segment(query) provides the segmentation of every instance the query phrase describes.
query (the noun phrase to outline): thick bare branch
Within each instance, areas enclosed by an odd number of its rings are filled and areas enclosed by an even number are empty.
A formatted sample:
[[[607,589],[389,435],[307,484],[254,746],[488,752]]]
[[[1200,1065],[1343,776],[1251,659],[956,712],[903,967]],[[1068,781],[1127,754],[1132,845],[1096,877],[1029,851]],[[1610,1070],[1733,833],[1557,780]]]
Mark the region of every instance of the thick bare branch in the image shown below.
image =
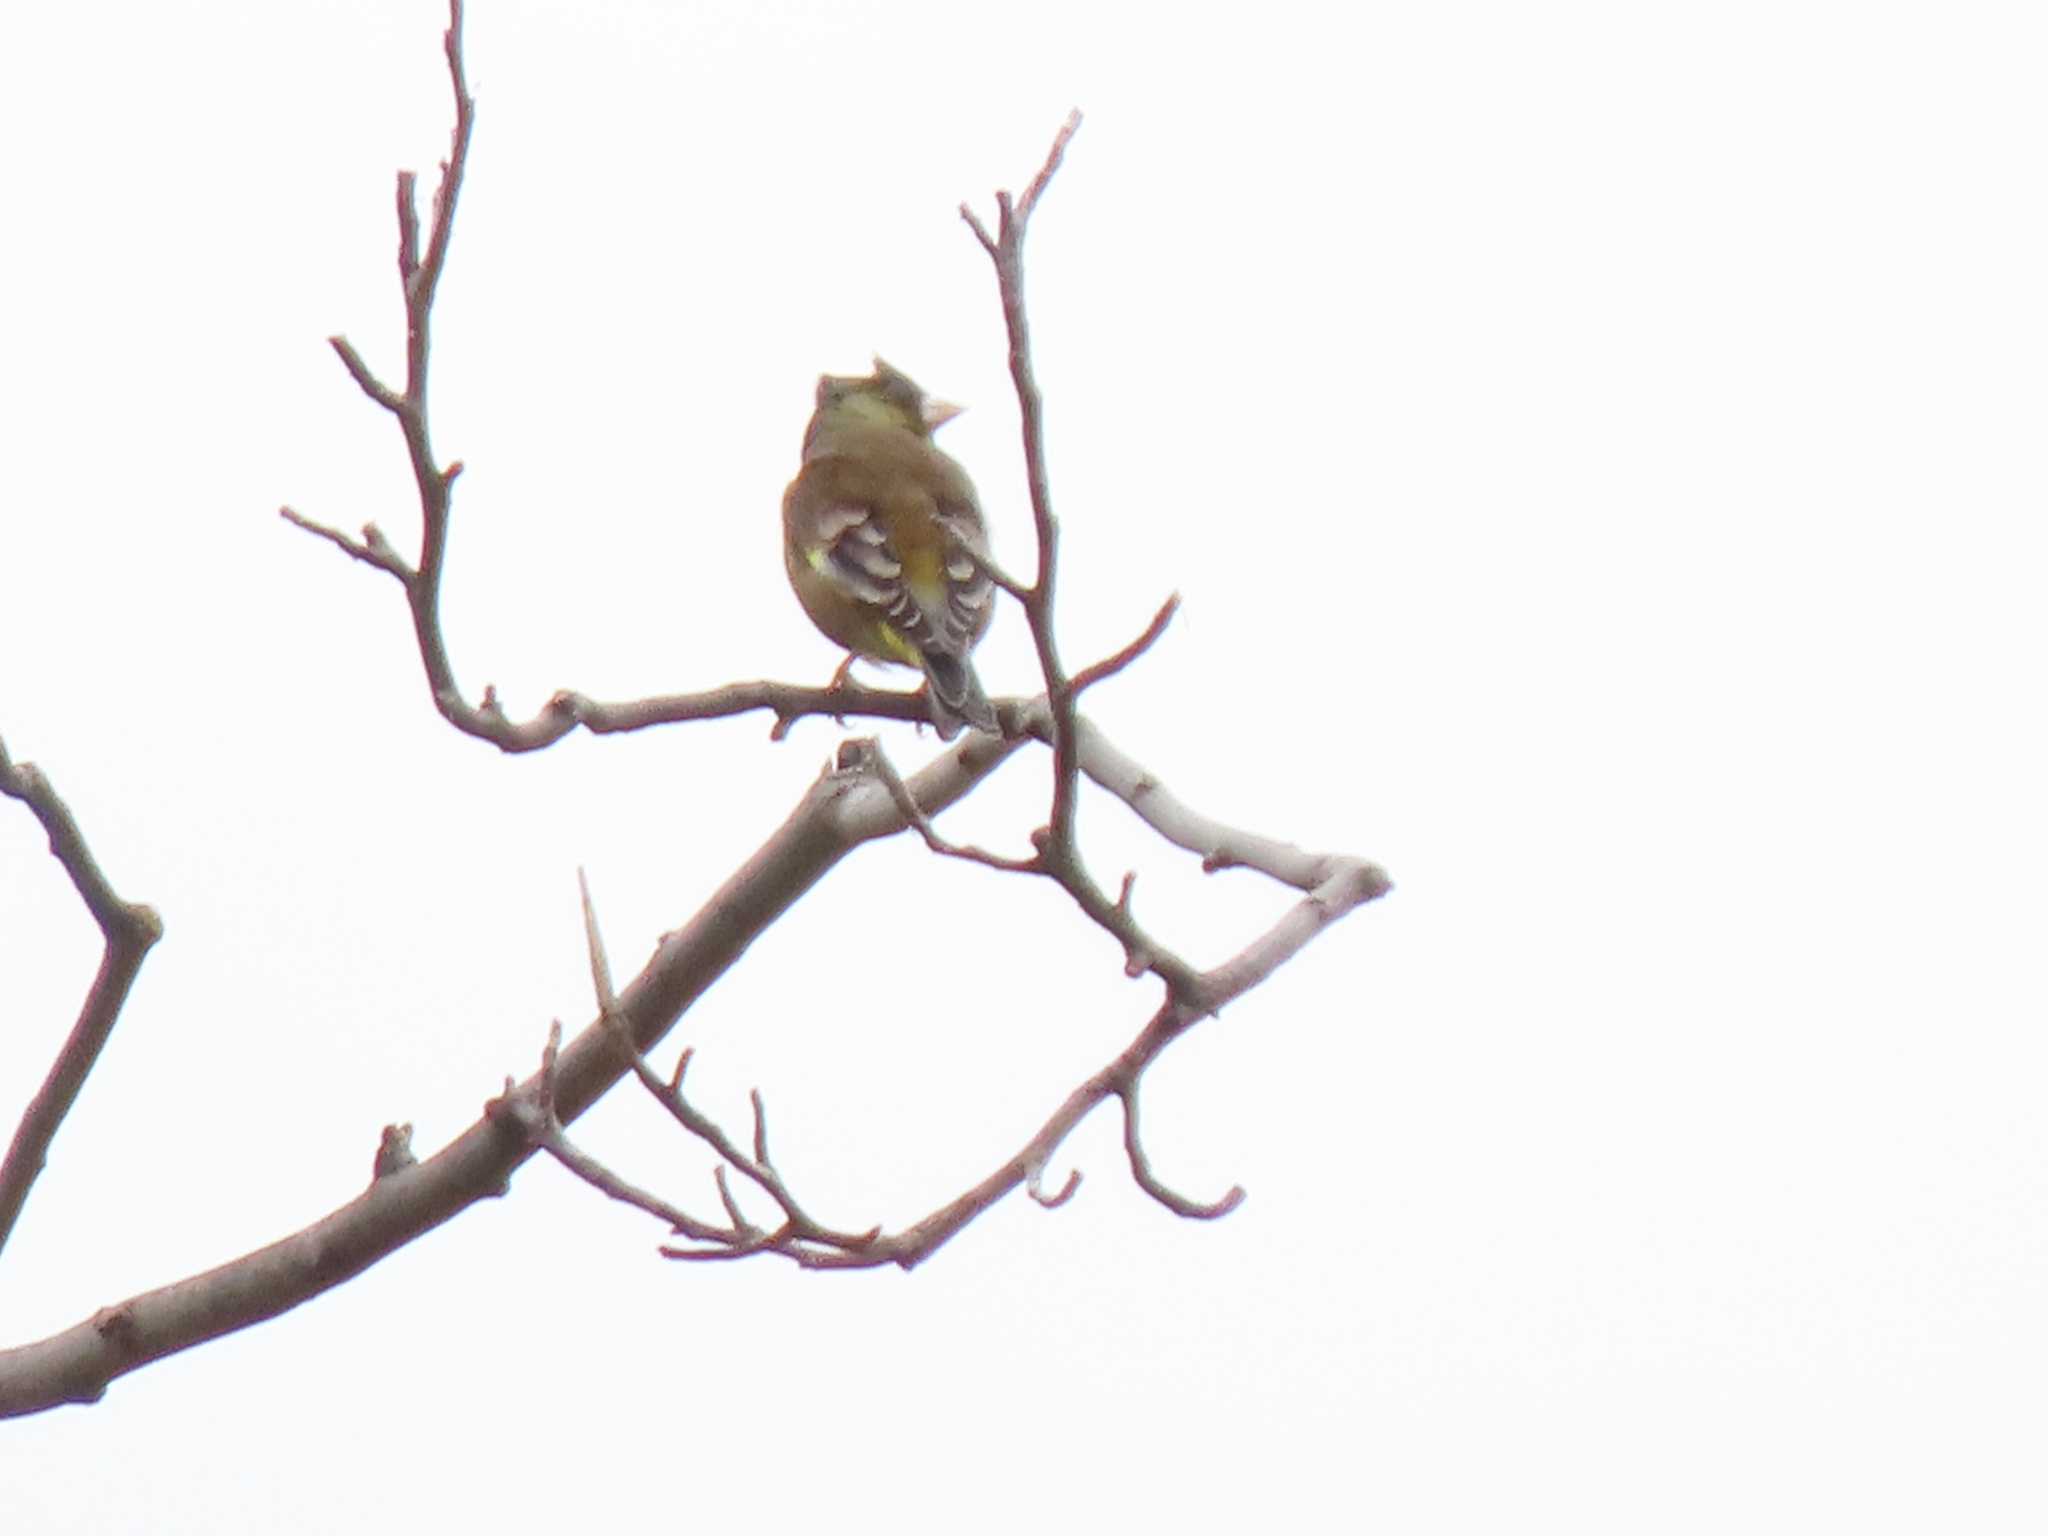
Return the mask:
[[[103,957],[76,1020],[40,1086],[23,1112],[0,1168],[0,1249],[5,1245],[46,1162],[48,1150],[98,1060],[126,1002],[146,954],[162,935],[162,921],[151,907],[121,900],[99,867],[72,813],[45,776],[32,763],[14,765],[0,742],[0,794],[25,804],[44,829],[52,852],[103,934]]]
[[[1101,730],[1083,716],[1079,723],[1081,769],[1091,781],[1120,799],[1165,839],[1202,858],[1204,870],[1212,872],[1237,867],[1252,869],[1293,888],[1309,892],[1326,883],[1341,866],[1358,870],[1360,878],[1381,883],[1371,896],[1381,895],[1391,888],[1384,871],[1363,861],[1342,856],[1307,852],[1296,845],[1237,828],[1198,812],[1173,795],[1159,778],[1114,745]]]
[[[505,1192],[509,1178],[535,1151],[527,1134],[500,1113],[487,1114],[439,1153],[374,1180],[364,1193],[296,1234],[211,1270],[111,1305],[80,1324],[40,1341],[0,1352],[0,1418],[98,1398],[111,1380],[163,1357],[281,1314],[349,1279],[477,1202]],[[856,846],[906,829],[907,822],[884,787],[867,776],[829,772],[814,783],[787,821],[680,929],[664,938],[643,970],[617,997],[636,1049],[650,1050],[768,927]],[[609,1023],[600,1017],[563,1048],[555,1065],[553,1100],[560,1121],[571,1124],[626,1071]],[[965,794],[1021,745],[970,732],[908,782],[919,804],[938,812]],[[537,1091],[531,1080],[514,1093]]]

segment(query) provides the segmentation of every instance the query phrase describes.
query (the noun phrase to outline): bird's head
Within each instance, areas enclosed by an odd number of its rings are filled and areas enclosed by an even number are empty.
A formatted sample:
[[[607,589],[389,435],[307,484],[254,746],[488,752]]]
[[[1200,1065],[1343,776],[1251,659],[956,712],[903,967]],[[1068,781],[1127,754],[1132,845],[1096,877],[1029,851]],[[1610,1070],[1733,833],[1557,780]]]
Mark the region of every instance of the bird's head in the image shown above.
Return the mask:
[[[957,416],[963,408],[928,396],[910,377],[877,356],[871,376],[822,376],[818,384],[811,436],[823,426],[843,423],[898,427],[928,438],[933,430]]]

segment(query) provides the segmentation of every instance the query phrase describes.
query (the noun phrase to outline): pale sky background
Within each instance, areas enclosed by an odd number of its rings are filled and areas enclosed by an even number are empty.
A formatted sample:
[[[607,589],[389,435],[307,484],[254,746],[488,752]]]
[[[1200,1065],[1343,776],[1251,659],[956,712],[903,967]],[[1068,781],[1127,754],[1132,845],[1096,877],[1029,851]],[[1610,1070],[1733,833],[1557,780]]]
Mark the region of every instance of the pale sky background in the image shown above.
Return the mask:
[[[1191,1195],[1250,1190],[1226,1222],[1185,1224],[1133,1191],[1104,1111],[1061,1154],[1086,1182],[1056,1214],[1014,1198],[912,1276],[666,1264],[657,1226],[534,1164],[511,1192],[292,1315],[116,1381],[103,1403],[0,1426],[0,1497],[9,1531],[1047,1530],[2039,1531],[2048,1520],[2048,1186],[2043,573],[2048,260],[2041,13],[2023,5],[1074,6],[486,3],[469,18],[478,133],[440,312],[434,407],[440,452],[463,460],[445,610],[459,674],[527,713],[559,685],[614,699],[762,676],[821,682],[837,660],[785,591],[775,519],[819,370],[858,371],[877,350],[970,411],[944,437],[976,477],[1011,565],[1031,549],[992,275],[954,209],[1026,181],[1070,105],[1089,115],[1032,234],[1030,294],[1066,554],[1062,636],[1077,663],[1123,642],[1171,589],[1186,611],[1157,652],[1091,703],[1103,728],[1204,811],[1384,863],[1399,886],[1166,1057],[1145,1100],[1157,1168]],[[416,537],[400,440],[326,350],[334,331],[397,367],[392,172],[442,157],[450,123],[436,2],[44,4],[0,26],[0,737],[65,792],[122,895],[158,906],[168,929],[0,1267],[0,1342],[25,1342],[285,1234],[358,1193],[386,1120],[437,1149],[537,1058],[549,1019],[589,1016],[573,876],[588,867],[618,970],[628,975],[784,816],[843,733],[813,720],[774,746],[759,719],[497,755],[432,714],[396,586],[277,521],[276,506]],[[788,1176],[828,1220],[902,1225],[985,1173],[1138,1027],[1156,997],[1050,889],[938,862],[902,839],[842,865],[683,1024],[704,1103],[738,1123],[758,1084]],[[0,1119],[11,1123],[71,1023],[99,942],[24,809],[0,802]],[[1083,830],[1106,880],[1135,865],[1143,917],[1205,963],[1234,951],[1287,900],[1248,873],[1205,878],[1097,796]],[[710,1212],[710,1157],[621,1090],[576,1133],[622,1171]],[[1041,812],[1043,754],[1010,770],[947,825],[1013,848]],[[1008,611],[981,655],[992,689],[1034,687],[1022,622]],[[882,726],[906,768],[934,744]]]

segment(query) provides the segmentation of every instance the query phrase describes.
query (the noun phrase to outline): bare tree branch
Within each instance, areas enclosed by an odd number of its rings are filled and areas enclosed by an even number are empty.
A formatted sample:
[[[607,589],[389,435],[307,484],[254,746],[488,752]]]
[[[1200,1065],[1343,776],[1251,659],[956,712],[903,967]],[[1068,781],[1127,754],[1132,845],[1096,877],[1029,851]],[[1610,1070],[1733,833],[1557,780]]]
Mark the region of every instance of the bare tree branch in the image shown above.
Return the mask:
[[[1035,580],[1027,589],[1004,577],[1003,585],[1020,601],[1029,623],[1051,706],[1054,785],[1049,830],[1053,843],[1072,849],[1077,769],[1073,750],[1075,698],[1059,657],[1053,626],[1059,538],[1044,450],[1043,405],[1032,363],[1024,290],[1023,249],[1028,223],[1082,121],[1077,109],[1063,123],[1044,163],[1019,201],[1002,191],[997,192],[998,226],[993,236],[965,202],[959,212],[994,264],[1009,342],[1009,366],[1018,400],[1026,477],[1036,533],[1038,556]]]
[[[307,518],[288,507],[280,508],[280,515],[288,522],[331,543],[356,560],[384,571],[406,585],[416,579],[413,570],[389,543],[375,523],[366,524],[360,540],[352,538],[343,531]]]
[[[680,1208],[639,1189],[569,1143],[553,1113],[552,1088],[545,1065],[534,1093],[518,1093],[509,1086],[499,1111],[517,1114],[526,1136],[570,1171],[612,1198],[637,1206],[668,1221],[671,1231],[703,1246],[691,1256],[725,1258],[761,1251],[788,1251],[815,1246],[853,1252],[875,1239],[878,1229],[863,1234],[834,1230],[812,1220],[797,1203],[770,1157],[767,1146],[765,1106],[758,1089],[750,1095],[754,1121],[753,1154],[746,1154],[715,1122],[692,1106],[682,1094],[682,1081],[692,1052],[684,1050],[674,1077],[664,1082],[639,1048],[611,990],[610,969],[587,884],[579,872],[587,947],[600,1018],[610,1029],[615,1047],[644,1088],[687,1132],[710,1145],[724,1161],[714,1172],[715,1186],[729,1223],[723,1227],[691,1216]],[[771,1233],[745,1219],[724,1176],[728,1165],[763,1191],[783,1210],[783,1224]],[[548,1050],[554,1051],[560,1032],[556,1024]]]
[[[689,1104],[683,1094],[683,1079],[691,1054],[686,1048],[671,1079],[662,1080],[635,1042],[610,992],[609,969],[587,885],[579,873],[587,940],[601,1017],[611,1023],[614,1043],[642,1086],[686,1131],[711,1145],[721,1158],[764,1191],[781,1207],[790,1229],[803,1235],[843,1245],[856,1245],[864,1240],[857,1234],[834,1232],[813,1221],[797,1204],[767,1153],[764,1103],[757,1088],[750,1094],[755,1123],[753,1155],[749,1157],[709,1118]]]
[[[1142,1065],[1120,1095],[1124,1113],[1124,1143],[1134,1182],[1149,1195],[1177,1215],[1187,1219],[1212,1220],[1227,1215],[1243,1201],[1246,1193],[1241,1185],[1235,1185],[1215,1202],[1196,1202],[1171,1190],[1152,1172],[1149,1159],[1141,1144],[1139,1125],[1138,1075],[1142,1073]]]
[[[1011,858],[995,854],[977,846],[954,843],[939,834],[875,738],[863,738],[845,745],[865,752],[873,768],[913,827],[932,851],[943,856],[983,865],[1001,872],[1030,874],[1040,872],[1036,858]]]
[[[442,164],[425,251],[421,249],[414,173],[401,170],[395,183],[399,236],[398,262],[406,323],[405,386],[401,391],[381,381],[349,340],[337,335],[329,341],[347,372],[366,396],[398,419],[418,489],[422,521],[421,544],[416,565],[398,557],[372,523],[360,542],[284,507],[283,517],[397,579],[405,590],[434,706],[452,725],[489,740],[506,722],[465,701],[454,676],[439,618],[439,594],[448,541],[453,486],[463,467],[457,462],[442,467],[433,450],[428,410],[432,306],[445,266],[474,123],[474,103],[468,91],[463,60],[461,0],[450,0],[450,22],[443,41],[456,112],[449,159]]]
[[[1065,1139],[1105,1098],[1119,1097],[1125,1109],[1125,1144],[1136,1183],[1178,1215],[1205,1220],[1229,1213],[1245,1196],[1238,1186],[1207,1205],[1176,1194],[1154,1176],[1138,1139],[1137,1097],[1142,1073],[1175,1039],[1255,986],[1329,924],[1392,889],[1383,871],[1365,861],[1335,856],[1307,855],[1291,850],[1323,873],[1303,900],[1238,954],[1180,986],[1169,982],[1169,998],[1119,1056],[1072,1091],[1037,1133],[988,1177],[902,1232],[879,1236],[854,1253],[788,1253],[806,1267],[868,1267],[892,1262],[908,1269],[927,1259],[957,1232],[1021,1184],[1042,1204],[1057,1205],[1073,1194],[1079,1175],[1072,1175],[1056,1197],[1044,1197],[1037,1186],[1042,1172]],[[1096,749],[1111,751],[1098,733],[1091,732]]]
[[[1043,439],[1043,402],[1035,380],[1024,289],[1023,245],[1029,219],[1046,191],[1082,119],[1076,111],[1062,124],[1044,163],[1019,200],[998,192],[998,229],[993,235],[966,204],[960,213],[994,264],[1009,341],[1010,368],[1020,407],[1027,478],[1038,542],[1037,576],[1031,588],[1007,584],[1027,614],[1046,687],[1050,730],[1035,731],[1051,747],[1054,761],[1052,800],[1046,827],[1034,837],[1036,853],[1029,870],[1056,880],[1088,917],[1116,937],[1124,950],[1128,975],[1152,972],[1165,981],[1175,1005],[1204,1013],[1203,979],[1189,964],[1143,933],[1131,912],[1128,883],[1119,899],[1111,900],[1088,871],[1076,832],[1078,782],[1087,756],[1076,700],[1082,689],[1121,669],[1156,640],[1178,608],[1178,597],[1168,598],[1144,633],[1128,647],[1069,680],[1062,667],[1054,634],[1054,602],[1058,565],[1059,526],[1052,506]]]
[[[98,865],[73,815],[48,780],[32,763],[14,765],[0,742],[0,795],[25,803],[46,831],[51,852],[65,871],[104,937],[102,960],[75,1023],[40,1086],[23,1112],[0,1168],[0,1249],[8,1242],[34,1184],[45,1166],[48,1150],[97,1061],[126,1002],[146,954],[162,935],[162,921],[151,907],[121,900]]]
[[[1134,1182],[1168,1209],[1188,1219],[1215,1219],[1234,1209],[1245,1197],[1241,1186],[1208,1203],[1180,1195],[1154,1173],[1140,1136],[1139,1085],[1146,1067],[1180,1034],[1262,980],[1332,920],[1391,889],[1384,872],[1360,859],[1320,856],[1201,817],[1174,798],[1079,715],[1075,701],[1079,691],[1125,667],[1159,638],[1178,606],[1170,597],[1132,644],[1070,680],[1062,669],[1053,630],[1059,534],[1045,469],[1041,398],[1034,379],[1023,290],[1022,246],[1027,222],[1061,160],[1080,119],[1071,114],[1021,200],[998,192],[999,225],[994,235],[965,204],[960,214],[994,263],[1009,335],[1011,370],[1019,401],[1038,552],[1036,579],[1029,587],[991,566],[991,577],[1026,610],[1046,687],[1041,705],[1003,723],[1046,739],[1055,755],[1053,799],[1047,825],[1033,836],[1034,854],[1015,858],[947,840],[874,740],[849,743],[933,852],[1007,873],[1040,874],[1060,884],[1086,915],[1120,941],[1127,975],[1158,974],[1168,991],[1160,1010],[1119,1057],[1073,1092],[1030,1142],[993,1175],[900,1234],[862,1233],[855,1244],[838,1242],[802,1217],[779,1177],[767,1170],[759,1094],[755,1095],[757,1151],[750,1163],[709,1119],[688,1110],[643,1060],[635,1069],[656,1096],[668,1091],[680,1122],[781,1203],[787,1220],[776,1234],[743,1230],[720,1168],[716,1185],[733,1218],[732,1234],[661,1250],[672,1259],[697,1260],[773,1251],[807,1267],[914,1266],[1020,1182],[1041,1205],[1057,1206],[1078,1188],[1078,1170],[1050,1197],[1042,1189],[1043,1168],[1066,1136],[1101,1100],[1115,1095],[1123,1106],[1125,1147]],[[1139,928],[1132,908],[1134,877],[1127,874],[1113,901],[1089,875],[1080,854],[1074,821],[1078,779],[1083,772],[1121,798],[1168,839],[1202,855],[1205,871],[1246,864],[1307,893],[1277,924],[1222,966],[1200,972]]]
[[[1125,669],[1155,644],[1178,611],[1181,601],[1176,592],[1167,598],[1143,632],[1124,648],[1076,673],[1072,680],[1072,693],[1077,699],[1085,690]]]
[[[100,1397],[111,1380],[169,1355],[281,1314],[340,1284],[481,1200],[505,1193],[511,1176],[535,1151],[525,1130],[500,1110],[486,1114],[439,1153],[375,1179],[364,1193],[297,1233],[211,1270],[110,1305],[69,1330],[0,1353],[0,1419]],[[813,783],[788,819],[678,931],[668,935],[616,1002],[637,1050],[649,1050],[787,909],[860,844],[903,831],[907,823],[885,788],[866,774],[830,771]],[[625,1072],[611,1024],[599,1017],[562,1048],[555,1063],[552,1099],[559,1121],[571,1124]],[[1021,745],[970,732],[909,781],[918,803],[937,811],[957,801]],[[535,1080],[513,1094],[538,1092]]]
[[[686,1050],[673,1080],[664,1081],[621,1031],[636,1076],[688,1133],[709,1145],[723,1161],[714,1178],[731,1220],[723,1230],[696,1217],[670,1227],[695,1245],[660,1249],[668,1258],[699,1262],[773,1253],[811,1269],[915,1267],[1021,1184],[1041,1206],[1056,1207],[1072,1197],[1081,1179],[1077,1169],[1052,1196],[1042,1188],[1043,1171],[1066,1137],[1102,1102],[1115,1097],[1123,1108],[1125,1148],[1134,1183],[1169,1210],[1188,1219],[1214,1219],[1230,1213],[1246,1197],[1241,1185],[1206,1203],[1175,1192],[1154,1172],[1140,1137],[1139,1091],[1145,1069],[1181,1035],[1257,985],[1328,925],[1392,888],[1383,870],[1361,859],[1317,854],[1243,833],[1195,813],[1131,766],[1094,726],[1083,719],[1078,744],[1081,770],[1134,805],[1174,825],[1178,843],[1209,858],[1207,850],[1235,849],[1229,862],[1251,866],[1304,891],[1304,898],[1235,955],[1204,972],[1168,955],[1131,921],[1129,878],[1104,926],[1125,939],[1133,975],[1149,969],[1166,981],[1168,997],[1124,1051],[1073,1091],[1031,1139],[989,1176],[899,1233],[836,1231],[808,1217],[766,1155],[765,1117],[758,1091],[753,1095],[756,1127],[754,1155],[681,1097],[681,1080],[691,1054]],[[882,783],[900,817],[917,823],[922,787],[897,779],[883,756],[863,750],[852,755],[849,772]],[[723,1174],[728,1165],[768,1194],[783,1211],[783,1224],[769,1232],[741,1221]],[[579,1152],[562,1164],[614,1197],[627,1182]],[[586,895],[586,933],[602,1012],[609,974]],[[1041,737],[1053,727],[1042,699],[1025,727]],[[681,1211],[665,1200],[658,1215]]]
[[[997,575],[1026,611],[1047,689],[1039,701],[1002,700],[1003,740],[973,732],[907,781],[877,752],[855,753],[815,783],[788,820],[616,996],[588,897],[585,925],[599,1016],[564,1047],[554,1026],[538,1073],[494,1099],[477,1122],[439,1153],[413,1164],[406,1127],[386,1127],[369,1190],[304,1230],[216,1269],[118,1303],[68,1331],[0,1354],[0,1417],[98,1397],[113,1378],[164,1356],[279,1314],[347,1279],[481,1199],[506,1192],[511,1174],[540,1149],[608,1193],[654,1215],[695,1246],[662,1250],[679,1259],[731,1258],[772,1251],[813,1269],[917,1265],[1019,1184],[1043,1205],[1059,1205],[1079,1188],[1078,1169],[1048,1195],[1043,1173],[1067,1136],[1106,1097],[1121,1101],[1133,1180],[1179,1215],[1212,1218],[1236,1205],[1241,1189],[1206,1204],[1175,1193],[1154,1174],[1139,1138],[1138,1091],[1144,1071],[1176,1038],[1262,980],[1331,922],[1389,889],[1385,874],[1362,860],[1312,854],[1196,816],[1118,752],[1076,710],[1078,693],[1142,655],[1172,619],[1170,599],[1134,643],[1069,679],[1052,629],[1059,537],[1044,460],[1043,407],[1033,374],[1023,292],[1023,235],[1080,121],[1072,115],[1020,199],[999,192],[997,233],[961,212],[997,269],[1020,408],[1039,559],[1031,586]],[[1022,1148],[978,1183],[897,1235],[829,1228],[807,1215],[769,1155],[764,1101],[754,1092],[751,1152],[684,1098],[683,1063],[664,1082],[645,1055],[755,939],[856,845],[913,826],[938,851],[1053,880],[1123,947],[1128,973],[1159,975],[1167,995],[1136,1038],[1063,1101]],[[407,325],[405,388],[384,384],[345,338],[332,338],[338,358],[364,395],[399,420],[419,493],[423,531],[416,561],[402,556],[372,523],[357,538],[283,508],[287,520],[399,581],[406,594],[434,706],[458,729],[514,752],[541,749],[579,726],[604,733],[767,708],[781,731],[805,713],[927,719],[923,695],[882,693],[839,682],[824,690],[761,682],[617,705],[558,692],[532,721],[512,722],[489,687],[474,705],[458,689],[440,624],[439,596],[458,461],[442,466],[433,452],[427,409],[431,306],[446,263],[475,114],[462,67],[460,0],[452,0],[445,46],[457,115],[423,243],[414,175],[398,175],[399,262]],[[1074,834],[1078,781],[1084,771],[1212,869],[1246,864],[1304,891],[1303,899],[1223,965],[1198,971],[1137,926],[1129,876],[1113,901],[1085,870]],[[569,1141],[564,1129],[627,1071],[720,1160],[712,1178],[726,1220],[706,1222],[616,1176]],[[1010,859],[947,842],[934,820],[1032,736],[1053,749],[1052,809],[1029,857]],[[154,916],[88,889],[90,863],[65,860],[89,905],[138,922],[134,963],[155,935]],[[755,1185],[781,1213],[771,1230],[743,1215],[727,1170]],[[9,791],[36,804],[26,769],[8,771]]]
[[[462,0],[452,0],[444,47],[456,107],[450,156],[442,165],[424,252],[421,248],[415,174],[404,170],[397,176],[398,262],[406,324],[406,384],[401,391],[382,381],[347,337],[333,336],[329,344],[363,395],[398,419],[416,483],[421,515],[421,543],[416,562],[401,556],[373,521],[359,539],[286,506],[279,509],[281,518],[399,581],[406,595],[434,708],[456,729],[515,754],[545,749],[580,726],[602,734],[765,709],[774,712],[779,737],[797,717],[816,714],[930,721],[924,694],[849,686],[821,689],[762,681],[620,704],[603,703],[567,689],[554,694],[530,720],[510,719],[490,688],[472,705],[460,689],[448,651],[438,604],[449,539],[454,483],[463,470],[459,461],[441,467],[432,447],[428,400],[432,307],[446,264],[473,128],[475,105],[468,90],[462,53]]]

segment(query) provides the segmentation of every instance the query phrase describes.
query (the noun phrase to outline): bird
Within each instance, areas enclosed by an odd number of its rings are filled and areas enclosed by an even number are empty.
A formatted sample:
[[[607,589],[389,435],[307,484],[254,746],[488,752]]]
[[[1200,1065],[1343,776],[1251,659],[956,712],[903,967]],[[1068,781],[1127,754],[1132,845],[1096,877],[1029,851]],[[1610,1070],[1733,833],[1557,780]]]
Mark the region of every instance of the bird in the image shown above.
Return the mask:
[[[821,376],[803,443],[802,466],[783,499],[785,565],[797,599],[818,630],[850,654],[835,678],[835,687],[854,657],[919,668],[925,675],[928,712],[941,739],[950,741],[965,726],[999,735],[998,719],[973,668],[969,654],[988,629],[995,609],[986,528],[972,483],[962,466],[933,443],[931,434],[961,409],[928,396],[911,378],[878,357],[871,376]]]

